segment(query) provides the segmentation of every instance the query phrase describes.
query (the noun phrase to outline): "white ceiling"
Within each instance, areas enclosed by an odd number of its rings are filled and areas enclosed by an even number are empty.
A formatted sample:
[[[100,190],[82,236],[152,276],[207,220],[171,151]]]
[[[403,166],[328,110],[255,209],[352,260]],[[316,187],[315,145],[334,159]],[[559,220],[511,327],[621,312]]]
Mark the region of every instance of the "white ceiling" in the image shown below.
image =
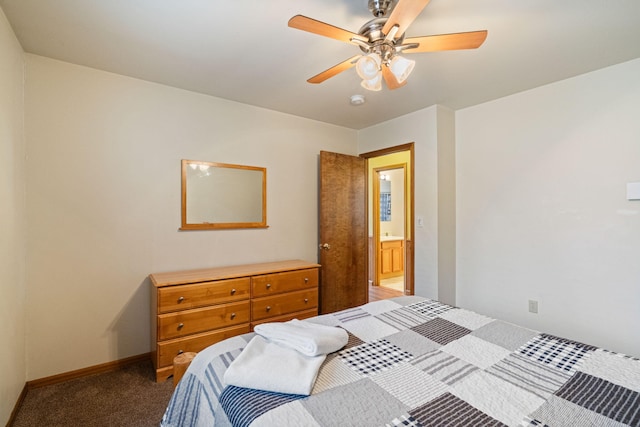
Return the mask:
[[[436,104],[458,109],[640,57],[640,0],[432,0],[407,31],[408,37],[486,29],[489,35],[483,46],[476,50],[411,54],[416,66],[406,86],[393,91],[370,92],[361,88],[355,71],[351,69],[317,85],[307,84],[306,79],[360,52],[356,46],[290,28],[286,24],[292,15],[301,14],[355,32],[372,17],[364,0],[0,0],[0,4],[26,52],[288,113],[355,129],[359,129]],[[359,107],[349,106],[349,97],[354,94],[365,94],[367,102]]]

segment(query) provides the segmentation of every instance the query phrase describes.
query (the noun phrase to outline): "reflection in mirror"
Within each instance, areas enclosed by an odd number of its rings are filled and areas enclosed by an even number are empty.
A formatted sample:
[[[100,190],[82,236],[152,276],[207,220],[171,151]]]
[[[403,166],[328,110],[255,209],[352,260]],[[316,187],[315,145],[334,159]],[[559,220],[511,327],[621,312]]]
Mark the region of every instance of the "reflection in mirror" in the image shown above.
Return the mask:
[[[219,229],[242,228],[266,228],[266,168],[199,161],[182,160],[182,224],[181,229]]]
[[[380,174],[380,212],[380,221],[384,221],[386,222],[391,221],[391,185],[390,176],[387,174]]]

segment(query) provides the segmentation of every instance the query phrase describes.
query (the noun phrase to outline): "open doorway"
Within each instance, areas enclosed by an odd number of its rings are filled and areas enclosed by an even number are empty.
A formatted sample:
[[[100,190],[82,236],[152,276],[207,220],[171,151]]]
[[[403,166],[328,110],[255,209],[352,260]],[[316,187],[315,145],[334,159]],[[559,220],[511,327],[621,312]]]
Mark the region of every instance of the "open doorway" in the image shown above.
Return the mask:
[[[413,220],[414,214],[413,199],[413,143],[360,155],[367,159],[368,181],[367,204],[369,237],[368,266],[369,300],[383,299],[403,295],[410,295],[414,294],[413,271],[414,262],[413,243]]]
[[[406,163],[379,168],[375,168],[372,183],[374,187],[372,209],[373,207],[374,245],[376,259],[374,273],[373,284],[387,289],[405,293],[405,279],[404,275],[405,267],[406,205]]]

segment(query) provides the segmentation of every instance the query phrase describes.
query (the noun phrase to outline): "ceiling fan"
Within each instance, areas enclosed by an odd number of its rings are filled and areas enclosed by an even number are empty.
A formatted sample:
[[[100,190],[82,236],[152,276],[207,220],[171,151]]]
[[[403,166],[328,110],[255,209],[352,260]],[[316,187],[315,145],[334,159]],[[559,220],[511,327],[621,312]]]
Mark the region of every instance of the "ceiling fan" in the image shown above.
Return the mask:
[[[288,20],[288,26],[294,28],[356,45],[362,50],[363,54],[356,55],[308,79],[309,83],[321,83],[334,76],[355,66],[358,74],[362,79],[362,87],[371,90],[381,90],[383,79],[390,90],[405,86],[408,77],[415,65],[415,61],[408,60],[398,53],[415,53],[478,48],[486,40],[487,30],[405,38],[405,32],[430,0],[368,0],[368,6],[375,18],[362,25],[357,34],[302,15],[297,15]]]

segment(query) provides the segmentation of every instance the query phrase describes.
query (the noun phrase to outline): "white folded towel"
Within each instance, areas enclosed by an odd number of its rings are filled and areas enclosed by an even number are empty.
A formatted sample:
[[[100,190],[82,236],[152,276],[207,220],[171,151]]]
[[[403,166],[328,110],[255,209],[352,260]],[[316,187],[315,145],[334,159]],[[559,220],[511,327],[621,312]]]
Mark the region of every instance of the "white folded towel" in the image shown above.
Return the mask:
[[[305,356],[295,350],[268,341],[262,337],[256,334],[236,359],[231,363],[224,375],[224,380],[227,385],[289,394],[310,395],[319,370],[327,355],[311,357]]]
[[[266,338],[275,343],[292,348],[307,356],[312,356],[325,355],[337,351],[346,345],[348,341],[348,333],[343,329],[338,327],[334,327],[306,322],[295,319],[288,322],[282,322],[266,323],[258,325],[253,329],[257,334]]]

